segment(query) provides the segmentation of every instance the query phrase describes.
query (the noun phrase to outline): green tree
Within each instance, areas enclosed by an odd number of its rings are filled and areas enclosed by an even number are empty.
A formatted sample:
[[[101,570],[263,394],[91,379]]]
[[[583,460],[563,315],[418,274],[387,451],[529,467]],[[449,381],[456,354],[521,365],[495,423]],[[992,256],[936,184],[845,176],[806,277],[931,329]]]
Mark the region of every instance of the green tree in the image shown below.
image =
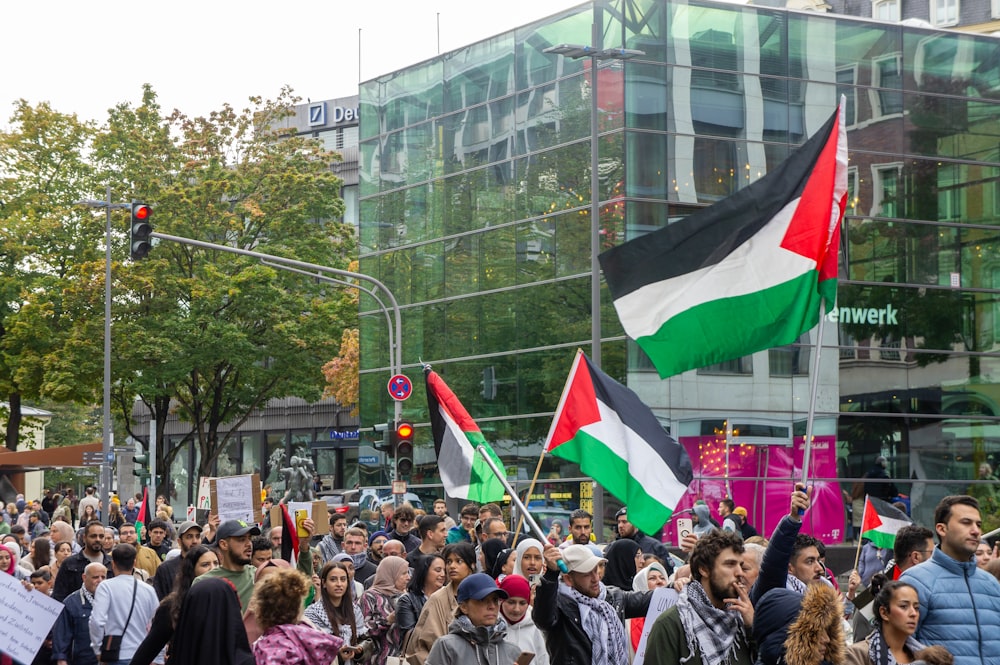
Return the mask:
[[[59,401],[92,399],[100,371],[101,336],[78,324],[100,309],[102,286],[103,220],[87,214],[73,202],[95,190],[95,173],[86,160],[95,128],[71,115],[55,112],[46,102],[33,107],[23,100],[17,103],[7,131],[0,133],[0,394],[10,405],[4,444],[10,449],[16,448],[22,423],[21,402],[49,398]]]
[[[296,396],[315,401],[325,386],[321,366],[339,352],[342,329],[356,326],[356,305],[347,291],[272,268],[248,257],[171,242],[160,242],[147,259],[122,266],[115,329],[116,400],[126,420],[137,395],[153,413],[159,438],[169,411],[192,425],[189,435],[200,451],[199,475],[211,475],[215,461],[252,410],[277,397]],[[147,86],[138,109],[123,104],[113,109],[108,126],[95,143],[95,154],[110,178],[117,179],[116,189],[154,205],[153,228],[161,232],[345,269],[357,250],[353,228],[335,220],[343,214],[339,180],[328,168],[335,155],[323,151],[318,142],[281,129],[296,100],[287,89],[274,101],[252,100],[251,107],[239,112],[227,106],[207,117],[191,118],[177,111],[163,119],[153,91]],[[159,454],[158,468],[168,468],[171,453]]]

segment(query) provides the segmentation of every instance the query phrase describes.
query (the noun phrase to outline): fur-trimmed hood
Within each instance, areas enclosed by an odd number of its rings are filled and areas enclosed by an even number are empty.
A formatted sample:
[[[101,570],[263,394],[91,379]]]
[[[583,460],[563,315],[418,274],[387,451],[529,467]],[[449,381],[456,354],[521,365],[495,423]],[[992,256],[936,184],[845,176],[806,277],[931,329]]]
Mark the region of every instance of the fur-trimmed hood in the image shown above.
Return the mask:
[[[843,628],[843,606],[836,591],[826,584],[816,583],[808,586],[805,596],[785,589],[774,589],[766,593],[755,608],[753,633],[759,649],[759,660],[766,665],[818,665],[822,663],[833,665],[844,665],[846,658],[846,646]],[[825,648],[821,648],[818,636],[822,633],[828,636],[829,640]]]

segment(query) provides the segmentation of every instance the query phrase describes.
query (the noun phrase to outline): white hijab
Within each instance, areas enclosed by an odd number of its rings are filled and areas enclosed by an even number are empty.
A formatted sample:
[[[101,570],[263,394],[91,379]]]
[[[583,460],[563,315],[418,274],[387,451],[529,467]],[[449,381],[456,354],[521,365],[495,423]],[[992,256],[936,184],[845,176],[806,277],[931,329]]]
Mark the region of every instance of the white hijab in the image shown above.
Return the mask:
[[[519,541],[516,550],[516,559],[514,565],[513,574],[522,576],[529,580],[530,583],[534,583],[535,579],[529,578],[529,576],[522,571],[521,564],[524,553],[529,549],[533,548],[537,549],[540,555],[543,555],[544,547],[540,541],[532,538],[527,538]]]

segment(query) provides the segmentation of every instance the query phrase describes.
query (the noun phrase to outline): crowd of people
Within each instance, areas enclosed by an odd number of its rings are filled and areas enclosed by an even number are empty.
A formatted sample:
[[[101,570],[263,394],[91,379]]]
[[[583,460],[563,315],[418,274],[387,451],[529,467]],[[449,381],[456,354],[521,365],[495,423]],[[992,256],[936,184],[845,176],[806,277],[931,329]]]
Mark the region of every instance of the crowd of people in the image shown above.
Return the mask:
[[[948,496],[937,507],[933,529],[913,524],[899,530],[892,551],[866,545],[857,570],[850,571],[844,590],[826,566],[824,544],[802,531],[802,515],[810,506],[810,495],[799,487],[791,494],[788,512],[767,540],[754,532],[728,499],[719,503],[717,523],[706,505],[695,506],[699,524],[675,553],[630,522],[627,506],[616,514],[616,539],[604,546],[595,542],[592,516],[580,509],[570,513],[565,536],[554,528],[543,541],[510,531],[497,504],[465,504],[455,522],[441,500],[428,515],[406,503],[382,505],[383,528],[371,533],[362,521],[349,525],[344,514],[330,513],[328,532],[316,536],[316,523],[306,518],[297,550],[282,545],[284,525],[209,518],[205,524],[156,519],[138,533],[133,500],[115,510],[124,521],[106,528],[84,504],[51,493],[52,512],[40,501],[8,506],[0,524],[0,570],[65,606],[34,662],[63,665],[118,664],[414,665],[626,665],[640,661],[654,665],[888,665],[909,663],[977,665],[1000,664],[1000,642],[992,632],[1000,626],[1000,560],[982,539],[978,501],[970,495]]]

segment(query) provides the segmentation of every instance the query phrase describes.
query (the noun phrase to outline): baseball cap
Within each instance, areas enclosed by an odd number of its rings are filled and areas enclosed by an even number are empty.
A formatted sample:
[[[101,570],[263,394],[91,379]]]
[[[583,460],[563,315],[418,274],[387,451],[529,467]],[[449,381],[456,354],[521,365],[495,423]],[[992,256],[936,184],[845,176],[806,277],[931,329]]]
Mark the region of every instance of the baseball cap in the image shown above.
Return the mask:
[[[227,520],[220,525],[217,535],[217,540],[220,540],[232,537],[239,537],[249,534],[255,536],[261,533],[259,528],[254,524],[249,524],[242,520]]]
[[[472,599],[476,600],[480,600],[492,594],[496,594],[502,599],[508,598],[509,594],[504,590],[498,587],[496,581],[486,573],[475,573],[465,578],[459,585],[457,593],[457,599],[459,603]]]
[[[599,564],[608,560],[598,556],[588,547],[584,545],[570,545],[561,550],[561,554],[570,572],[574,572],[589,573]]]
[[[182,535],[186,533],[192,529],[197,529],[198,531],[202,531],[202,527],[193,521],[185,521],[178,527],[177,532],[178,536]]]
[[[748,514],[747,510],[743,507],[736,507],[733,511],[733,513],[741,516],[745,518],[749,515]]]

